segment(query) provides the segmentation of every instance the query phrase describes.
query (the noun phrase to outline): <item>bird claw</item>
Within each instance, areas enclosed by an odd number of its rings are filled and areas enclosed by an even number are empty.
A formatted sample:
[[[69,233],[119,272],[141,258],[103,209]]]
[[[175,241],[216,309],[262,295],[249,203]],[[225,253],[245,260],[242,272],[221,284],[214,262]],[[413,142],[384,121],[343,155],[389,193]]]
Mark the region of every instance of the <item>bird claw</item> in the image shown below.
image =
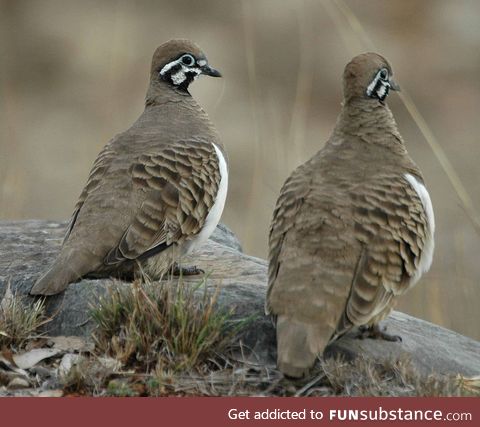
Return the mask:
[[[182,267],[176,263],[173,267],[173,275],[176,276],[188,276],[204,274],[204,270],[201,269],[194,265],[195,266]]]
[[[374,339],[379,339],[392,342],[402,342],[401,336],[387,333],[386,331],[386,327],[382,328],[377,324],[369,326],[362,325],[358,328],[358,332],[355,338],[361,339],[365,339],[369,338]]]

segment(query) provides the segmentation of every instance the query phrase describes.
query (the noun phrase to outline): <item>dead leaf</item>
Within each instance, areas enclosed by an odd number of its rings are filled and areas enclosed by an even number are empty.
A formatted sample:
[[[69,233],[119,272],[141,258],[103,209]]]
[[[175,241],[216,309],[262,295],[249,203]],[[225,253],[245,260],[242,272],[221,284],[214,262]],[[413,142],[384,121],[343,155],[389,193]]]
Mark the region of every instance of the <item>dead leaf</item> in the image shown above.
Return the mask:
[[[58,349],[62,351],[75,352],[89,352],[93,351],[94,347],[93,342],[84,339],[80,337],[74,336],[57,336],[55,337],[50,337],[50,341],[54,343],[53,348]]]
[[[6,371],[11,371],[18,374],[23,376],[28,377],[28,373],[22,369],[18,367],[13,359],[13,355],[11,351],[7,349],[3,349],[0,353],[0,369],[2,369]]]
[[[16,390],[28,388],[30,387],[30,383],[24,378],[19,377],[15,377],[8,383],[7,388],[11,389],[12,390]]]
[[[122,363],[118,360],[113,358],[107,357],[98,357],[97,362],[104,368],[110,370],[114,372],[118,372],[121,368],[122,367]]]
[[[57,370],[58,374],[59,377],[66,378],[69,373],[74,365],[77,365],[79,362],[83,357],[77,354],[67,353],[62,358]]]
[[[60,353],[61,350],[53,348],[43,348],[39,349],[34,349],[24,353],[18,354],[13,355],[13,360],[17,366],[23,369],[28,369],[34,366],[41,361],[45,359],[50,358]]]
[[[26,344],[25,347],[25,351],[29,351],[33,349],[41,348],[46,347],[51,347],[48,345],[48,339],[45,337],[37,337],[39,338],[29,340]]]
[[[35,396],[40,397],[62,397],[64,393],[63,392],[62,390],[43,390],[45,391],[41,391]]]

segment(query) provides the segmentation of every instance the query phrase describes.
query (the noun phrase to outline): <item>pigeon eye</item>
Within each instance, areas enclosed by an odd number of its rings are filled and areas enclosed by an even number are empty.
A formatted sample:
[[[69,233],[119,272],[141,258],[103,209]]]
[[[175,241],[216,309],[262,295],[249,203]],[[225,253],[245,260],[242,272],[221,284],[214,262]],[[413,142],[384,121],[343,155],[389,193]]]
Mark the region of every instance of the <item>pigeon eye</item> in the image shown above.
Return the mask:
[[[384,68],[380,70],[379,75],[382,80],[387,80],[388,78],[388,74],[389,74],[387,69],[385,68]]]
[[[181,57],[181,61],[184,65],[191,66],[195,63],[195,59],[192,55],[186,54]]]

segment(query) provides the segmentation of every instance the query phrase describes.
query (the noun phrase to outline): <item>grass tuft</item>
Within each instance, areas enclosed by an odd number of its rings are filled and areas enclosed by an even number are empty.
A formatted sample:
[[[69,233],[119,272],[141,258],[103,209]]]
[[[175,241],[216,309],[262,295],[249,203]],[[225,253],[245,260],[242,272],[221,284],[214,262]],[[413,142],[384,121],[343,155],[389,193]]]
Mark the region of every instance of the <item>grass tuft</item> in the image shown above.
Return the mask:
[[[14,348],[18,349],[23,347],[28,340],[37,336],[36,332],[38,328],[47,322],[48,320],[45,314],[45,308],[44,299],[38,299],[35,303],[31,304],[25,296],[21,296],[17,294],[13,294],[8,286],[4,297],[0,303],[0,348],[4,347]]]
[[[472,377],[466,377],[461,375],[457,375],[456,380],[459,388],[465,396],[475,396],[480,397],[480,375]]]
[[[171,280],[158,284],[135,282],[129,287],[112,289],[107,297],[100,298],[98,305],[92,309],[92,316],[97,325],[94,335],[97,349],[115,358],[128,366],[142,366],[148,370],[160,364],[167,369],[177,371],[193,368],[223,352],[233,345],[233,339],[236,335],[242,322],[235,327],[231,318],[232,312],[222,312],[215,308],[220,290],[218,286],[212,293],[207,290],[206,278],[194,286],[185,284],[181,279],[177,282]]]
[[[451,396],[464,395],[458,386],[458,382],[454,376],[436,375],[421,375],[411,361],[405,358],[377,363],[360,357],[351,362],[344,361],[340,358],[328,359],[322,363],[322,369],[326,377],[326,385],[335,395],[350,396],[405,396],[428,397]]]

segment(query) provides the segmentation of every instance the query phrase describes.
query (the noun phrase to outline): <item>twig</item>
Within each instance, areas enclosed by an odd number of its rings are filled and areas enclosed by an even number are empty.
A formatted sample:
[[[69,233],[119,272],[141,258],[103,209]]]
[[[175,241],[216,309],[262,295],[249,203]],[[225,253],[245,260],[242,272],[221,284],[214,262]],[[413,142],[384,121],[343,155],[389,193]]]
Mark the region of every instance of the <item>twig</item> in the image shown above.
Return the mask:
[[[301,396],[312,387],[324,378],[326,377],[325,373],[322,373],[306,384],[306,385],[296,392],[294,396],[297,397]]]

